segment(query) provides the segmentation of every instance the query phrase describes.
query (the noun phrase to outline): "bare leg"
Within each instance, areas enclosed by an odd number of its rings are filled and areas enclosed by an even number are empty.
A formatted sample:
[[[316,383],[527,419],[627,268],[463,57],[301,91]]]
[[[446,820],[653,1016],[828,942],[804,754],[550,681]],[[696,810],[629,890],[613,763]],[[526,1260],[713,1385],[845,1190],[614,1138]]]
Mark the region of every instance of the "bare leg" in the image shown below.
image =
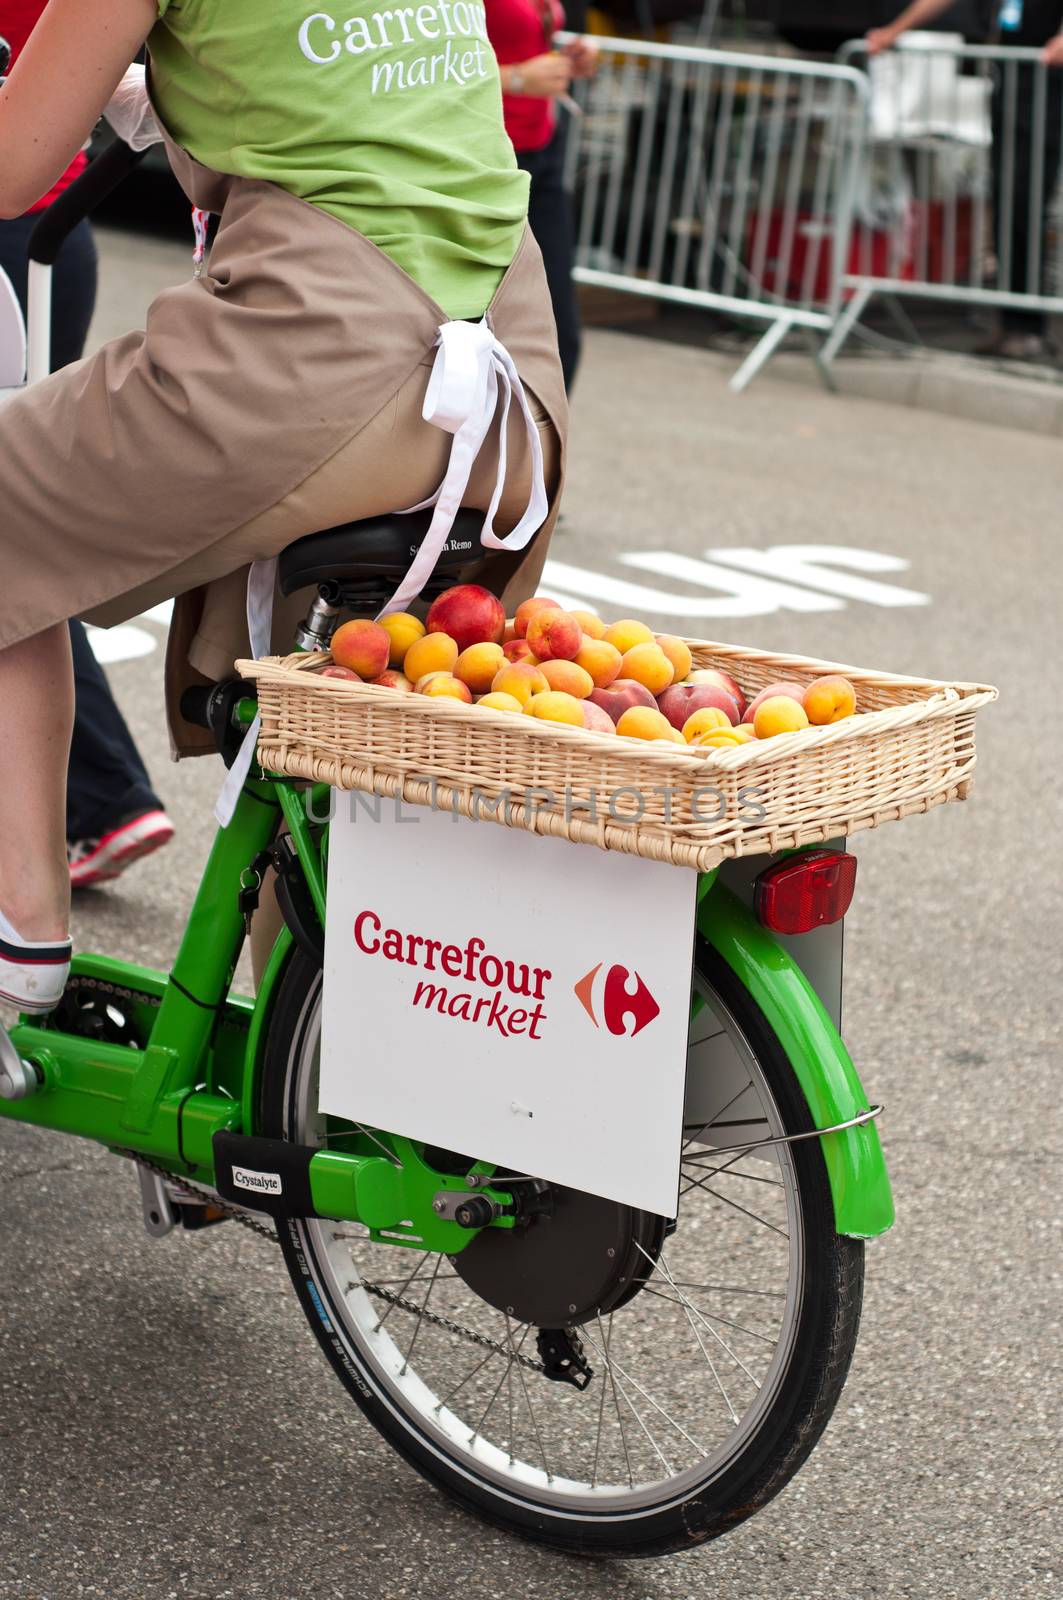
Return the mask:
[[[69,929],[70,891],[65,845],[65,803],[67,766],[73,716],[73,679],[68,626],[64,623],[0,652],[0,909],[25,940],[65,940]]]

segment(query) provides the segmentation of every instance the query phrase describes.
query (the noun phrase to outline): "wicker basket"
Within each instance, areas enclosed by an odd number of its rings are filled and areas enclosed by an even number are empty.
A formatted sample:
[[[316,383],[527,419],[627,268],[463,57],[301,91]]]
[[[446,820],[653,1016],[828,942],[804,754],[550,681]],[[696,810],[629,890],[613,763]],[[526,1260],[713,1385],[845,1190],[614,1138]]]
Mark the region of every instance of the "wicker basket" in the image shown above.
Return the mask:
[[[857,714],[841,722],[722,750],[707,751],[639,741],[319,675],[331,657],[308,653],[237,663],[241,675],[257,682],[261,717],[259,760],[271,772],[458,811],[462,814],[706,871],[729,857],[773,852],[874,827],[967,796],[975,763],[975,712],[998,696],[992,687],[906,678],[808,659],[688,640],[696,667],[719,667],[735,676],[747,696],[780,679],[807,683],[826,673],[842,672],[857,688]]]

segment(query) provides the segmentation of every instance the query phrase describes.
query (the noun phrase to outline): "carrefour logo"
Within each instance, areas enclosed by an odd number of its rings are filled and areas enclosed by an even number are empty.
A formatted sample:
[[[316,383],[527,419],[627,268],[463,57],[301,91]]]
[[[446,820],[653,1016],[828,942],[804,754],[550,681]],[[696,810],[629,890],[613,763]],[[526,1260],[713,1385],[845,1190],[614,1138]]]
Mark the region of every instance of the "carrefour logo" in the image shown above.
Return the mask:
[[[599,963],[574,985],[574,992],[595,1027],[600,1026],[595,1005],[596,989],[601,1017],[610,1033],[617,1036],[638,1034],[660,1014],[660,1007],[640,975],[619,964],[611,965],[602,980],[598,978],[604,963]],[[628,1027],[629,1017],[633,1025]]]

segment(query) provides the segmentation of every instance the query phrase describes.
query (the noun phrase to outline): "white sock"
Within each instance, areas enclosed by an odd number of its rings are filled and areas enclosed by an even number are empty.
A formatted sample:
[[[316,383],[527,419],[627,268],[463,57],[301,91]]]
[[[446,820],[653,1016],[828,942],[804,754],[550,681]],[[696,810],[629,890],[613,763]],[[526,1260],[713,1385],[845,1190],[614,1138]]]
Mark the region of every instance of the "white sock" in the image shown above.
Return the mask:
[[[22,937],[12,925],[0,909],[0,938],[10,945],[26,949],[36,949],[45,950],[52,949],[61,950],[66,948],[69,944],[69,939],[54,941],[30,941]]]

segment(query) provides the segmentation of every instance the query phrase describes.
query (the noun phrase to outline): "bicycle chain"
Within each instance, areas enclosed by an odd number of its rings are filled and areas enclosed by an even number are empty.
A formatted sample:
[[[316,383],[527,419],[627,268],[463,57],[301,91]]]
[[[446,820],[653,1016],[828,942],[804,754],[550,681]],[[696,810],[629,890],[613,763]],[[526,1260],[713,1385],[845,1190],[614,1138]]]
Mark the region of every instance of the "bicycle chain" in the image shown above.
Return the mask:
[[[475,1345],[512,1358],[518,1364],[532,1371],[545,1372],[544,1365],[500,1342],[429,1310],[382,1286],[367,1280],[359,1280],[359,1285],[366,1293]],[[225,1200],[214,1191],[170,1171],[135,1151],[117,1148],[116,1153],[128,1158],[197,1199],[222,1211],[231,1219],[258,1236],[279,1245],[277,1232],[241,1208]],[[78,976],[75,980],[79,987],[93,989],[116,999],[159,1007],[161,998],[88,976]]]

